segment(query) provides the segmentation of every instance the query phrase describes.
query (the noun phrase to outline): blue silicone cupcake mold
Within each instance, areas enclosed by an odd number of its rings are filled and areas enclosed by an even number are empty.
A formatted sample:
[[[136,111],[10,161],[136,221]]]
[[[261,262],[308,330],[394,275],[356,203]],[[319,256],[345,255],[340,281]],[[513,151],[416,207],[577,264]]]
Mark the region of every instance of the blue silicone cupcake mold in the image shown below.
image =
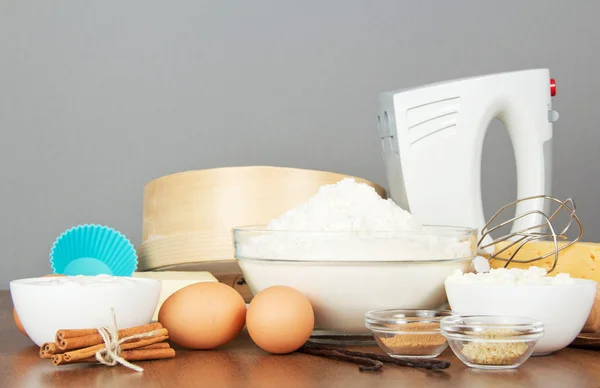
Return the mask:
[[[100,225],[80,225],[63,232],[54,243],[50,255],[50,263],[54,273],[72,276],[79,275],[86,275],[91,276],[103,274],[115,276],[132,276],[138,265],[136,250],[129,240],[123,235],[114,229]]]

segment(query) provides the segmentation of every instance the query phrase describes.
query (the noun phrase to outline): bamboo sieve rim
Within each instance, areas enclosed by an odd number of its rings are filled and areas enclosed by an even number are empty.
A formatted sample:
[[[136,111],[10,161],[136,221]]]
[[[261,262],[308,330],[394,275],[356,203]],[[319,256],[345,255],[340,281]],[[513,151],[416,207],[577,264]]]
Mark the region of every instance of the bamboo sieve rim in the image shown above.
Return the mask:
[[[228,229],[218,230],[192,230],[185,232],[179,232],[158,236],[154,236],[141,242],[138,246],[138,249],[175,244],[179,244],[183,243],[187,245],[204,245],[206,241],[232,240],[232,228]]]
[[[165,271],[174,270],[173,267],[184,266],[209,264],[213,265],[222,264],[236,264],[238,260],[232,259],[220,259],[216,260],[206,260],[184,261],[176,261],[165,263],[147,263],[146,260],[140,260],[138,268],[139,271]]]
[[[382,186],[377,183],[367,179],[352,175],[336,172],[303,168],[265,165],[255,165],[253,166],[227,166],[195,170],[188,170],[165,175],[159,177],[151,180],[144,186],[144,190],[149,186],[166,179],[202,173],[208,174],[223,171],[230,171],[239,170],[243,171],[252,170],[260,170],[285,171],[301,173],[325,174],[330,175],[339,176],[339,180],[346,178],[351,178],[363,183],[367,183],[373,187],[376,191],[384,194],[384,198],[387,198],[388,194],[387,190]]]

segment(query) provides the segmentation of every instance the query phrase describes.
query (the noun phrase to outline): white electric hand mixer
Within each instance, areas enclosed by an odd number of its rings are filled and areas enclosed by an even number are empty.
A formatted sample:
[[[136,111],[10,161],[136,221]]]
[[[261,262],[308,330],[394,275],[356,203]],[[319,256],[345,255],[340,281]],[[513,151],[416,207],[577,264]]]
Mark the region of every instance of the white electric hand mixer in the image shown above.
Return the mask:
[[[378,121],[384,156],[390,196],[398,205],[409,211],[423,224],[471,227],[483,231],[487,229],[481,197],[481,167],[483,143],[488,126],[493,119],[498,119],[506,126],[514,149],[517,171],[517,195],[521,200],[515,202],[516,214],[528,216],[517,216],[512,219],[511,237],[525,231],[538,233],[547,222],[548,205],[553,201],[546,201],[551,192],[552,162],[552,123],[558,119],[558,113],[551,108],[551,98],[556,92],[555,81],[550,79],[548,69],[535,69],[466,78],[389,92],[381,94]],[[485,232],[483,244],[490,247],[491,237]]]

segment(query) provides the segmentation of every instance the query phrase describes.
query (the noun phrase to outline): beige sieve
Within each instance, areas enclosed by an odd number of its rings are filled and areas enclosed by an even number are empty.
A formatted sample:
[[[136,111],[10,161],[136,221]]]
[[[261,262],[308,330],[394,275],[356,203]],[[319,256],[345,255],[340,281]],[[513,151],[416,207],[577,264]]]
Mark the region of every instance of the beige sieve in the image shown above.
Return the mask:
[[[179,266],[212,262],[233,262],[232,228],[247,225],[265,224],[289,210],[305,202],[317,192],[320,186],[335,183],[346,177],[351,177],[374,188],[380,196],[387,199],[387,192],[380,186],[364,179],[330,172],[279,167],[253,166],[249,167],[230,167],[183,172],[159,178],[148,183],[144,190],[142,243],[138,248],[139,263],[138,270],[175,269]]]

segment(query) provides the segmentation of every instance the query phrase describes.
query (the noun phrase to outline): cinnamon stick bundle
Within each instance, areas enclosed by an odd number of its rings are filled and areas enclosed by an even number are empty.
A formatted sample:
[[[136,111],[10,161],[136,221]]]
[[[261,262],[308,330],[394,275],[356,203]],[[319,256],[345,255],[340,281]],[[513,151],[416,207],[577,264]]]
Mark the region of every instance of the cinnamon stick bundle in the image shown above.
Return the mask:
[[[97,329],[86,329],[74,330],[70,329],[57,331],[54,343],[45,343],[40,347],[39,354],[41,359],[50,359],[55,366],[76,363],[98,363],[96,353],[106,347],[102,337]],[[117,332],[119,340],[132,336],[145,335],[152,335],[129,339],[120,344],[120,357],[127,361],[136,361],[171,358],[175,357],[175,350],[170,347],[169,343],[165,342],[168,338],[168,332],[159,322],[123,329]]]
[[[56,344],[59,350],[65,351],[75,349],[91,346],[103,343],[102,337],[96,329],[95,334],[89,334],[89,329],[82,330],[58,330],[56,337]],[[163,329],[163,326],[159,323],[151,323],[151,324],[124,329],[118,331],[119,338],[123,338],[135,335],[151,332],[151,331]],[[78,333],[82,335],[77,336]]]
[[[65,362],[70,362],[80,360],[89,357],[94,356],[97,352],[105,347],[104,343],[100,344],[75,350],[69,351],[62,354]],[[137,341],[124,343],[120,346],[122,350],[126,350],[135,349],[140,347],[157,343],[165,341],[169,337],[164,335],[163,335]]]
[[[45,343],[41,345],[39,352],[40,357],[44,359],[46,359],[50,358],[53,354],[57,353],[58,349],[55,343]]]
[[[168,348],[158,349],[144,349],[140,348],[122,351],[119,355],[127,361],[138,361],[153,360],[175,358],[175,350],[169,347]],[[64,354],[57,354],[52,356],[52,361],[55,366],[80,363],[98,363],[98,362],[95,356],[91,356],[84,358],[74,360],[66,361]]]
[[[57,344],[62,340],[68,338],[80,337],[90,335],[94,335],[99,333],[96,329],[65,329],[57,331],[55,340]]]

